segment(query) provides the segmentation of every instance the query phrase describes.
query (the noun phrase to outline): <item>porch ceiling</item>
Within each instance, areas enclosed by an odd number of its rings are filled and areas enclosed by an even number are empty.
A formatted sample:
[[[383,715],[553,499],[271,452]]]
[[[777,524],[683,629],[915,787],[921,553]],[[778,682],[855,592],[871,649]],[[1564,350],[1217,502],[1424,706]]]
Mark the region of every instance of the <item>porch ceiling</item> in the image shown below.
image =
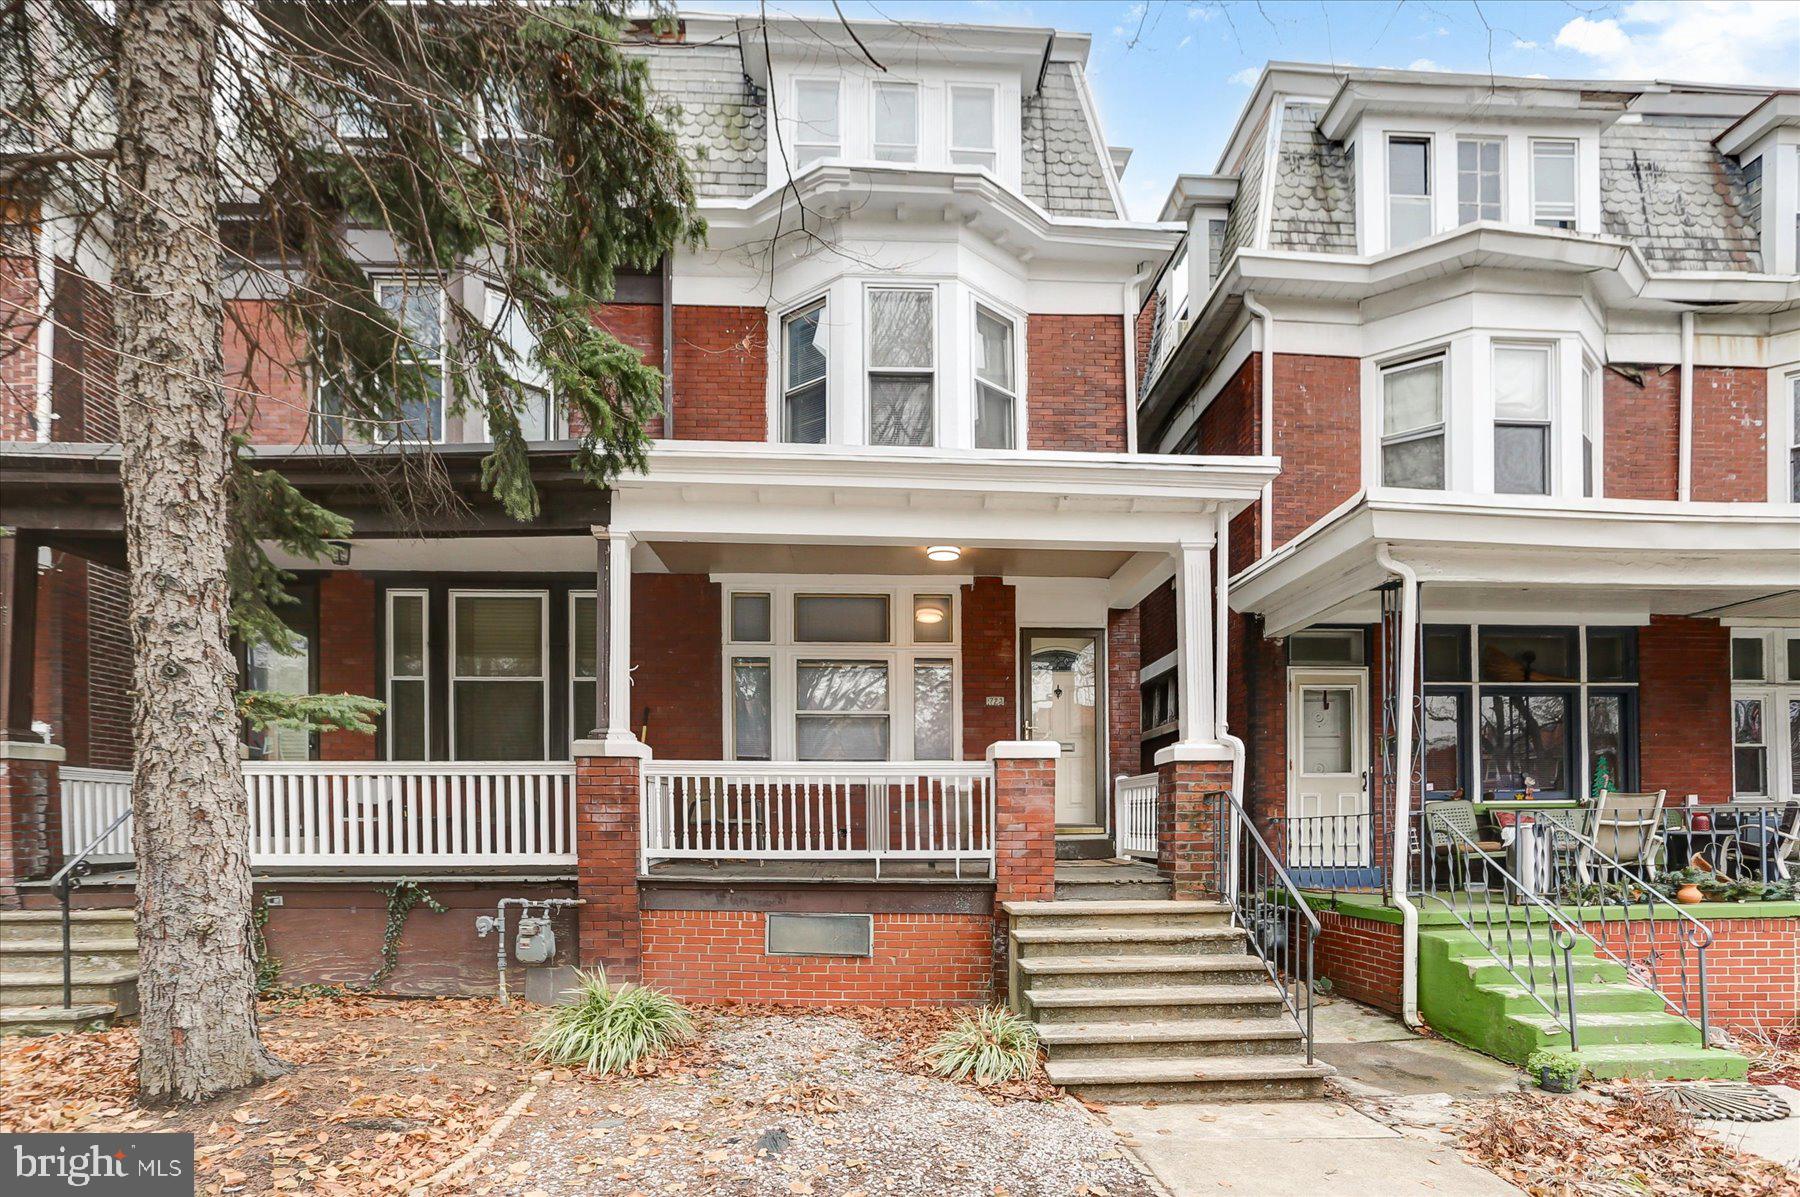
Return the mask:
[[[1106,579],[1114,576],[1134,555],[1128,552],[968,547],[957,562],[941,563],[926,560],[922,546],[724,543],[716,542],[650,540],[643,545],[669,573],[785,573],[823,575],[950,576],[1022,576]]]

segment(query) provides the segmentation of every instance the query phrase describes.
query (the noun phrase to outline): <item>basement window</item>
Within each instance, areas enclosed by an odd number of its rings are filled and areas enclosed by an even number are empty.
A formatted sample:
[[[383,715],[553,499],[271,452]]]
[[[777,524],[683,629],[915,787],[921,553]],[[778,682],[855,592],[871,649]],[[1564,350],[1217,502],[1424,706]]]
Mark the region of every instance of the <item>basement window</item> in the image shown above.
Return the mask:
[[[766,915],[766,953],[770,955],[801,956],[872,957],[873,917],[869,914],[800,914],[771,912]]]

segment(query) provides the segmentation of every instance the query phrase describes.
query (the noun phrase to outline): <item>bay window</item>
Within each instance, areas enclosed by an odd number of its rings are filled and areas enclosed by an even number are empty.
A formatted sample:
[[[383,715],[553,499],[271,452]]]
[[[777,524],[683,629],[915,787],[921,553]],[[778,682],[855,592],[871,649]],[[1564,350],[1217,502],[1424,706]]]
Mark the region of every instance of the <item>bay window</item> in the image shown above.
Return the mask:
[[[781,439],[789,443],[825,443],[828,428],[827,337],[827,303],[821,299],[785,317],[782,322],[782,379]]]
[[[1584,358],[1582,380],[1582,449],[1583,497],[1597,497],[1603,488],[1602,462],[1603,408],[1603,383],[1599,368],[1592,360]]]
[[[545,757],[548,681],[547,595],[543,592],[450,592],[450,757],[457,760],[541,760]]]
[[[952,164],[983,167],[991,171],[998,170],[997,116],[998,94],[995,88],[988,86],[951,86],[949,101],[950,116],[949,155]]]
[[[935,292],[929,288],[871,288],[868,293],[867,362],[868,366],[869,442],[875,445],[927,446],[934,443],[935,389]]]
[[[1789,500],[1800,504],[1800,374],[1788,377],[1788,428]]]
[[[1533,223],[1540,227],[1571,230],[1576,228],[1577,206],[1577,173],[1578,147],[1576,141],[1534,139],[1531,143],[1531,190]]]
[[[1015,332],[1014,323],[977,304],[975,319],[975,444],[977,448],[1014,449],[1017,396],[1014,346]]]
[[[1390,250],[1430,237],[1434,229],[1430,155],[1431,139],[1423,137],[1396,136],[1388,139],[1388,242]]]
[[[842,157],[842,140],[840,116],[840,87],[836,79],[798,79],[794,84],[793,160],[792,169],[797,172],[820,159]]]
[[[1549,346],[1495,344],[1493,352],[1494,454],[1494,480],[1496,493],[1549,494],[1551,487],[1551,428],[1553,356]]]
[[[959,756],[957,611],[954,594],[901,586],[857,592],[827,593],[798,584],[729,589],[725,606],[727,739],[733,759],[824,761],[947,760]]]
[[[1443,489],[1445,485],[1444,355],[1397,364],[1384,368],[1381,375],[1381,477],[1383,486],[1419,489]]]
[[[1458,220],[1461,225],[1481,220],[1502,220],[1503,173],[1502,164],[1505,141],[1499,138],[1467,138],[1458,140]]]
[[[919,90],[916,85],[901,83],[875,83],[872,88],[872,146],[874,158],[880,161],[911,163],[917,161],[919,150]]]
[[[518,388],[519,401],[516,411],[522,437],[528,441],[553,440],[559,432],[550,379],[538,355],[538,339],[526,320],[521,306],[504,293],[490,290],[488,294],[489,319],[497,337],[511,357],[503,366]]]

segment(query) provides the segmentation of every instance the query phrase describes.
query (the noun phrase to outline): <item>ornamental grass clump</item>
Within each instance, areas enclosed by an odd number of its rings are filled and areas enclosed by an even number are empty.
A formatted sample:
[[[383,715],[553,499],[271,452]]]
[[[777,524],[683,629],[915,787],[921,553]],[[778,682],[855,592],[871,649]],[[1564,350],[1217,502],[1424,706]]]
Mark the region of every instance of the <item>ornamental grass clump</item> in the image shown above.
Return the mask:
[[[1011,1010],[990,1007],[974,1015],[964,1015],[925,1051],[926,1058],[940,1075],[956,1080],[972,1080],[981,1085],[1024,1079],[1030,1076],[1037,1061],[1038,1036],[1031,1023]]]
[[[632,985],[611,986],[602,972],[579,974],[579,995],[573,1003],[558,1007],[532,1040],[537,1060],[558,1065],[577,1066],[593,1074],[605,1075],[624,1071],[641,1060],[663,1054],[695,1037],[692,1018],[682,1002],[658,990]]]

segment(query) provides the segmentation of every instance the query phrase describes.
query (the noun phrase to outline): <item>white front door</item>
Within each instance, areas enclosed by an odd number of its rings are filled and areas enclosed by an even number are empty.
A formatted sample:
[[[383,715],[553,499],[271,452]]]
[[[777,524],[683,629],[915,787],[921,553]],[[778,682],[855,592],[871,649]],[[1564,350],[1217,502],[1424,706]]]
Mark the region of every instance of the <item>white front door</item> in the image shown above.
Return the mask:
[[[1054,741],[1061,745],[1056,768],[1056,823],[1062,827],[1099,826],[1098,788],[1100,705],[1103,690],[1100,667],[1100,637],[1089,632],[1021,632],[1026,667],[1024,680],[1029,702],[1025,731],[1028,739]]]
[[[1291,820],[1287,854],[1289,867],[1365,866],[1369,863],[1370,807],[1368,788],[1367,672],[1359,669],[1290,670],[1288,704],[1288,813]]]

